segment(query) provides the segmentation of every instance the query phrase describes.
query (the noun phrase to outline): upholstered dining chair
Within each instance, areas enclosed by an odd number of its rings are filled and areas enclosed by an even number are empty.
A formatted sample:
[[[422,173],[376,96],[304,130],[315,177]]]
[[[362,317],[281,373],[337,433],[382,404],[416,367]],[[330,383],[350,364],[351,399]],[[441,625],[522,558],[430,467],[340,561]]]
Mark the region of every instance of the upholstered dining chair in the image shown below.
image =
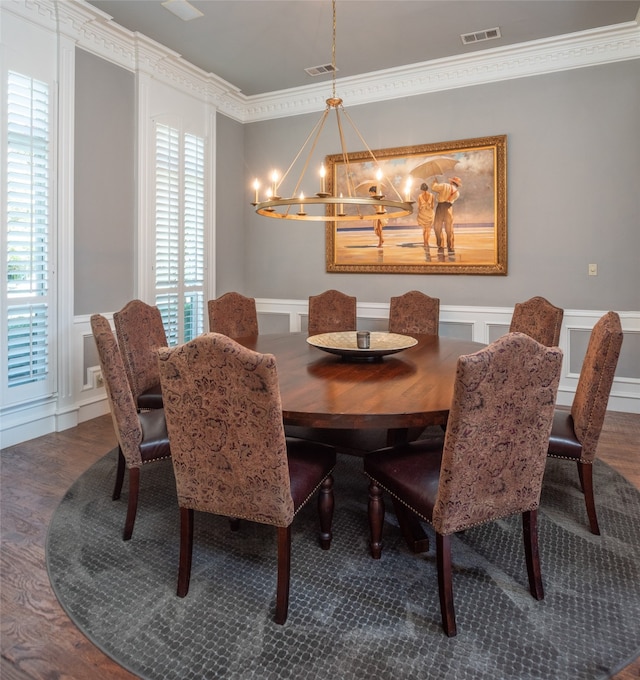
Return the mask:
[[[440,300],[429,296],[419,291],[413,290],[399,296],[390,298],[389,319],[389,332],[403,334],[422,334],[439,335],[439,316]]]
[[[168,343],[159,307],[149,305],[140,300],[135,299],[113,314],[115,329],[126,372],[138,409],[150,409],[161,408],[163,404],[157,365],[157,351],[159,347],[166,347]]]
[[[623,340],[623,335],[619,315],[611,310],[597,322],[592,330],[580,373],[576,390],[570,410],[556,409],[548,447],[548,456],[576,461],[581,488],[583,492],[591,533],[600,535],[595,503],[593,481],[593,464],[596,457],[598,443],[605,417],[609,397]]]
[[[357,297],[349,296],[339,291],[331,289],[317,295],[309,297],[308,310],[308,332],[309,336],[323,333],[356,330],[357,324]]]
[[[320,544],[323,549],[330,548],[333,507],[333,470],[336,460],[335,449],[324,444],[285,438],[276,363],[273,355],[256,353],[222,334],[208,333],[176,348],[160,350],[159,365],[180,510],[180,554],[177,595],[184,598],[189,588],[193,545],[194,510],[277,526],[278,568],[275,622],[282,625],[287,618],[290,576],[291,524],[298,511],[319,489]]]
[[[117,501],[120,497],[126,468],[129,472],[129,491],[127,512],[123,534],[123,540],[129,540],[132,535],[137,512],[141,468],[145,465],[171,457],[163,408],[141,412],[137,409],[126,373],[122,357],[115,337],[107,319],[99,314],[93,314],[90,321],[99,357],[100,365],[108,399],[114,428],[118,443],[118,459],[115,485],[112,498]]]
[[[558,346],[559,342],[564,310],[555,306],[543,297],[537,296],[524,302],[515,304],[511,322],[509,332],[521,332],[525,333],[542,344],[551,347]]]
[[[259,331],[255,299],[244,296],[236,292],[229,292],[217,298],[208,301],[209,330],[234,338],[257,335]]]
[[[425,440],[380,450],[365,457],[364,471],[370,477],[369,512],[372,557],[380,558],[384,514],[383,489],[423,520],[432,524],[436,534],[436,558],[442,626],[449,637],[457,634],[453,597],[451,538],[456,532],[516,514],[522,514],[526,561],[530,593],[538,600],[544,596],[538,550],[537,512],[562,361],[562,351],[558,348],[547,348],[523,333],[506,334],[483,350],[459,357],[448,425],[443,439]]]

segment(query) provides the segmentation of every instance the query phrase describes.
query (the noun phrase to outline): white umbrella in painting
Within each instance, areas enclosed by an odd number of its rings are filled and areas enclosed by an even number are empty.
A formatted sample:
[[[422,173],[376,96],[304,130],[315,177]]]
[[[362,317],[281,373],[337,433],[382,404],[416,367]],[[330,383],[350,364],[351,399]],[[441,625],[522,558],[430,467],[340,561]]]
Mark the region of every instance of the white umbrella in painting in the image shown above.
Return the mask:
[[[422,163],[410,171],[410,175],[416,178],[425,179],[438,175],[443,175],[447,172],[454,169],[459,161],[453,158],[447,157],[436,157]]]
[[[372,187],[376,187],[377,194],[382,194],[386,186],[386,183],[375,179],[371,180],[366,180],[358,184],[355,188],[356,196],[369,196],[369,189]]]

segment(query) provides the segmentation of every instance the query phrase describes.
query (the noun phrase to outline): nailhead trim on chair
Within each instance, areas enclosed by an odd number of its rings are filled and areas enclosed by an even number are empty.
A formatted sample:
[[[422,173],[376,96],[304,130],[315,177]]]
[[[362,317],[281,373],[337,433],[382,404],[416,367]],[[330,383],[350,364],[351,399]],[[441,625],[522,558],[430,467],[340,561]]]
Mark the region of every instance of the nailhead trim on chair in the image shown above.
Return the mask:
[[[534,506],[520,510],[514,511],[501,516],[492,517],[491,519],[483,522],[478,522],[464,526],[451,533],[454,534],[477,526],[481,526],[516,514],[534,510],[539,506],[534,505]],[[433,526],[433,522],[422,515],[422,514],[406,503],[395,494],[377,481],[367,473],[364,473],[377,485],[407,508],[413,513],[426,522]]]
[[[567,460],[577,462],[584,464],[592,465],[595,462],[592,460],[585,460],[581,458],[577,458],[573,457],[557,455],[558,454],[547,453],[547,457],[555,458],[563,460]]]
[[[294,518],[298,512],[309,500],[318,490],[326,479],[332,474],[335,467],[335,465],[325,476],[311,492],[306,498],[299,506],[297,510],[295,510],[294,514]]]
[[[295,517],[300,509],[306,505],[309,500],[318,490],[321,486],[324,481],[333,473],[334,467],[327,474],[308,495],[295,512],[293,516]],[[263,521],[252,516],[242,516],[237,519],[242,519],[246,521],[251,521],[259,523],[263,523]],[[198,508],[194,506],[193,510],[198,510]]]
[[[164,456],[143,461],[142,462],[140,467],[149,463],[155,462],[157,461],[170,459],[171,457],[169,454],[168,456]]]

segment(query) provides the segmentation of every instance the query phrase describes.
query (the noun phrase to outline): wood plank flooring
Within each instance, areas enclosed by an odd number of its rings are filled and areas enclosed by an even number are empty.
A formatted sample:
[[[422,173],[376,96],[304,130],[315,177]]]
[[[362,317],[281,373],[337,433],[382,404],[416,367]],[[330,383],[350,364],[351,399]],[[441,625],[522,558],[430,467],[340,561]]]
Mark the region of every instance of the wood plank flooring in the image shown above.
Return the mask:
[[[136,677],[116,664],[85,638],[64,613],[50,587],[45,564],[45,544],[48,525],[54,511],[66,491],[78,476],[116,445],[110,416],[103,416],[63,432],[48,435],[3,450],[1,454],[1,530],[2,548],[0,555],[1,616],[0,621],[1,648],[0,675],[1,680],[85,680],[90,677],[102,680],[130,680]],[[640,489],[640,415],[608,412],[599,447],[600,456]],[[640,657],[615,676],[615,680],[640,680],[640,661]]]

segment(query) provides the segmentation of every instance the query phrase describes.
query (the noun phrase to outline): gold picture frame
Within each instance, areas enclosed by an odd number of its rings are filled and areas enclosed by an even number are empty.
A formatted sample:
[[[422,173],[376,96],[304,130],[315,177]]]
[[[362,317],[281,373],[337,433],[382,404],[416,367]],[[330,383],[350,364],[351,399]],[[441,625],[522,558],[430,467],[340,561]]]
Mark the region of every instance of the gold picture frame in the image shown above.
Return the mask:
[[[383,175],[376,180],[374,163],[368,151],[349,153],[346,159],[340,154],[326,156],[328,190],[333,196],[348,195],[347,186],[355,187],[358,194],[367,195],[370,188],[382,185],[376,190],[392,199],[397,196],[414,201],[414,209],[411,215],[382,222],[382,229],[374,230],[376,217],[373,213],[363,214],[361,221],[326,222],[326,272],[356,273],[465,274],[507,275],[507,244],[506,135],[494,136],[372,151]],[[422,183],[429,185],[428,193],[434,197],[434,214],[440,227],[440,240],[436,238],[434,225],[427,229],[427,246],[424,242],[425,232],[418,222],[418,197]],[[434,181],[443,204],[438,211]],[[405,187],[407,176],[414,181],[410,190]],[[453,229],[447,229],[447,221],[453,219]],[[454,198],[452,203],[445,203],[447,197]],[[457,178],[459,186],[449,181]],[[457,188],[457,196],[450,193]]]

